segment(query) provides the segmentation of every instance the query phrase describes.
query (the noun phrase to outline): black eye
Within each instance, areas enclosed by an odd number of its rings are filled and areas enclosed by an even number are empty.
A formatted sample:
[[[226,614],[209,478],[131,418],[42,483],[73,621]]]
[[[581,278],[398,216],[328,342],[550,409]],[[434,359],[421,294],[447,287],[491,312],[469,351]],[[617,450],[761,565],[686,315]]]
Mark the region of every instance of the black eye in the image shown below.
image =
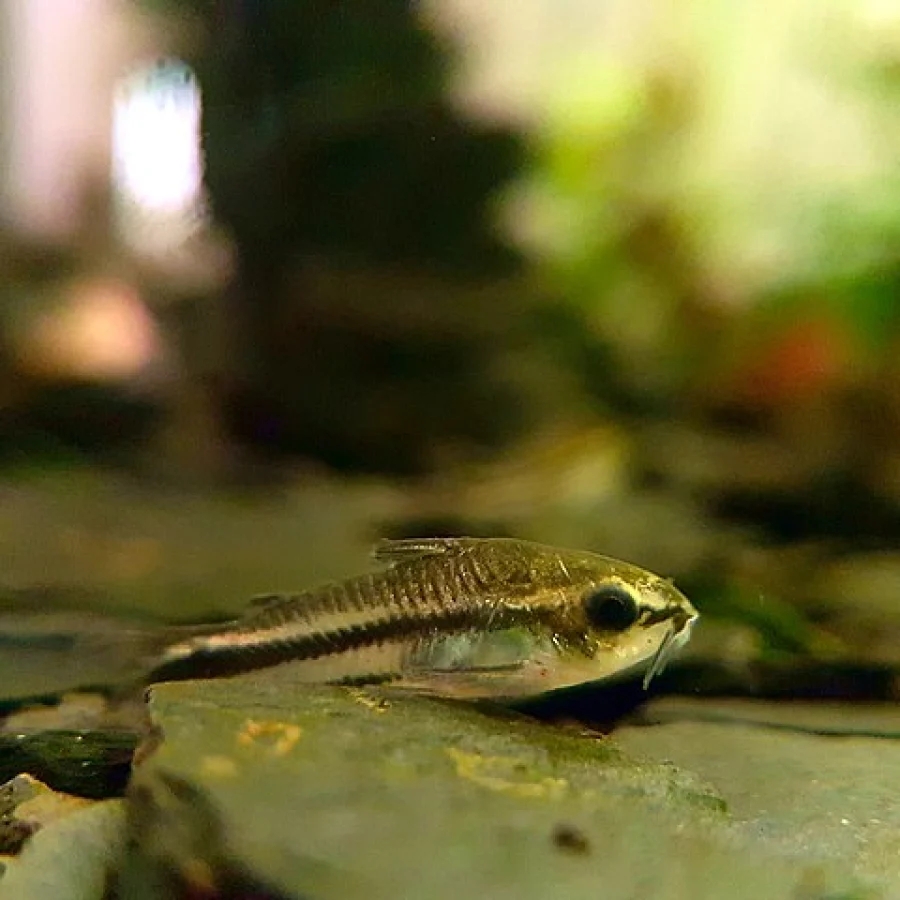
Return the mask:
[[[583,601],[586,618],[592,627],[604,631],[622,631],[633,625],[639,617],[638,605],[630,593],[623,588],[615,586],[607,586],[598,589],[587,595]]]

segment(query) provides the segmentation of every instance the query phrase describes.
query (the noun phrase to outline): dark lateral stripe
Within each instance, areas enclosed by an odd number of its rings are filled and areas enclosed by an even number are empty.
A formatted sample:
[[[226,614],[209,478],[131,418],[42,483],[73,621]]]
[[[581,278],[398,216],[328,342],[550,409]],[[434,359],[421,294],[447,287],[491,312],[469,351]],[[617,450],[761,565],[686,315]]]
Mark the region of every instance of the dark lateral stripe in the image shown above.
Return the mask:
[[[149,681],[165,681],[221,677],[272,666],[291,661],[315,660],[389,642],[424,637],[437,633],[460,634],[478,627],[470,612],[457,611],[419,616],[400,616],[365,625],[358,625],[289,638],[265,638],[262,631],[259,642],[251,644],[245,643],[198,650],[188,656],[164,661],[151,672]],[[525,610],[508,611],[492,617],[492,629],[535,623],[539,616]]]

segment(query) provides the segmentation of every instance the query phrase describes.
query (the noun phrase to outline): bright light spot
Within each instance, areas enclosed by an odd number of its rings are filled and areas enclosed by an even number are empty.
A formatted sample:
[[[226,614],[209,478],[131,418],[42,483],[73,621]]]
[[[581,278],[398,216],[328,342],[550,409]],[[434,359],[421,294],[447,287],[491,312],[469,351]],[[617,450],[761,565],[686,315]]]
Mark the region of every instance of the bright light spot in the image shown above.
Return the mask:
[[[120,84],[116,93],[113,114],[112,178],[126,240],[143,244],[163,240],[169,244],[181,242],[191,235],[202,215],[203,197],[203,164],[201,146],[201,121],[202,103],[200,87],[191,69],[178,60],[162,60],[131,72]]]

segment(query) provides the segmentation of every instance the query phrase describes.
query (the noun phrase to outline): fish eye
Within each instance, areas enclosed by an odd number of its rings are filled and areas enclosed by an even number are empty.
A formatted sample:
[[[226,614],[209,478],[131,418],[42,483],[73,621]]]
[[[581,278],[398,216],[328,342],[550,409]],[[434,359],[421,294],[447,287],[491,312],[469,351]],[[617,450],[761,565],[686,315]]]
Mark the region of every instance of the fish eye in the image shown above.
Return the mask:
[[[636,600],[626,589],[612,585],[596,589],[586,596],[583,601],[585,615],[591,627],[603,631],[623,631],[633,625],[639,618],[639,609]]]

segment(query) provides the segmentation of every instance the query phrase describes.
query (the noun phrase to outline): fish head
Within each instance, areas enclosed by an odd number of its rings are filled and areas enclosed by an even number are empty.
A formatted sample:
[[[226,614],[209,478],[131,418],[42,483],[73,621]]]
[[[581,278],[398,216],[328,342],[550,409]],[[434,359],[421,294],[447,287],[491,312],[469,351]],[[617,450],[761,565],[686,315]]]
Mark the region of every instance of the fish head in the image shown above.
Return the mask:
[[[535,612],[535,625],[531,630],[534,643],[527,660],[518,672],[520,693],[544,692],[607,679],[644,664],[644,688],[661,672],[674,653],[686,644],[699,614],[687,597],[669,580],[632,564],[587,552],[564,550],[521,542],[516,546],[510,545],[504,559],[503,548],[498,547],[493,571],[504,580],[511,605],[521,604]]]

